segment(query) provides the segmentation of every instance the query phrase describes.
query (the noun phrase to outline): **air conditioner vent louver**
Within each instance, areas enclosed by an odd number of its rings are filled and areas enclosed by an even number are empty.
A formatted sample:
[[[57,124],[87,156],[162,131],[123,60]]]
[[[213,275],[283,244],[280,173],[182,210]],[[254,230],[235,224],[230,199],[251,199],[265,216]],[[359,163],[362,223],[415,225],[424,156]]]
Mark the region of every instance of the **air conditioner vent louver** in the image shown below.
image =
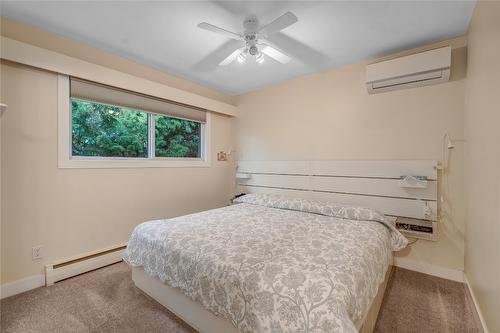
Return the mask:
[[[451,59],[451,47],[444,47],[412,55],[378,63],[372,64],[367,66],[367,74],[366,85],[369,94],[428,85],[445,82],[449,80]]]

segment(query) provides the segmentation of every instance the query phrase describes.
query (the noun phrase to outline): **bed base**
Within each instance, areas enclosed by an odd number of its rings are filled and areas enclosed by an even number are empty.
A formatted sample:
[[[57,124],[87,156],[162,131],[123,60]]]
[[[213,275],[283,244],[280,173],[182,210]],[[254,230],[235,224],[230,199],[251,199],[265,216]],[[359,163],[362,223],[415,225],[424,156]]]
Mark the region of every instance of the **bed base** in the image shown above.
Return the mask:
[[[374,331],[378,316],[389,280],[393,270],[393,266],[392,265],[388,267],[384,280],[380,285],[377,293],[373,301],[362,325],[358,332],[362,333],[371,333]]]
[[[170,287],[159,280],[146,274],[142,268],[136,267],[132,267],[132,278],[136,286],[143,292],[158,302],[199,332],[202,333],[218,333],[222,332],[229,333],[240,333],[228,320],[215,315],[198,303],[190,299],[182,293],[179,289]],[[379,287],[377,294],[373,301],[362,325],[360,325],[360,333],[369,333],[373,332],[381,305],[387,284],[392,271],[392,266],[389,266],[384,280]]]
[[[137,287],[147,295],[151,297],[192,327],[201,333],[240,333],[230,321],[215,315],[200,304],[192,300],[186,296],[177,288],[173,288],[167,285],[160,280],[147,275],[143,269],[139,267],[132,267],[132,279]]]

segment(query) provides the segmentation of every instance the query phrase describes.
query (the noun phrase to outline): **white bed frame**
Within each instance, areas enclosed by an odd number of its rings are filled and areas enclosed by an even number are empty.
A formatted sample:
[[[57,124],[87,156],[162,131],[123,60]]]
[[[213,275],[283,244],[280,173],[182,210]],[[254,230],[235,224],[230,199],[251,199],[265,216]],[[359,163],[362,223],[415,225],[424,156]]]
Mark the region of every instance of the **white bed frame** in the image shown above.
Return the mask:
[[[425,207],[431,208],[431,220],[435,221],[437,216],[437,160],[395,160],[361,161],[239,161],[238,166],[238,180],[237,193],[258,193],[281,194],[286,196],[312,198],[372,207],[387,215],[420,219],[425,219]],[[172,288],[158,280],[147,275],[142,268],[132,268],[132,278],[138,288],[157,301],[201,333],[238,333],[237,329],[226,319],[216,316],[199,304],[188,298],[178,289]],[[371,333],[375,326],[378,314],[392,269],[390,267],[364,320],[358,327],[361,333]],[[427,188],[404,188],[399,186],[400,176],[427,176]]]
[[[202,333],[239,333],[235,326],[228,320],[215,315],[200,304],[192,300],[186,296],[177,288],[170,287],[159,280],[150,276],[141,268],[132,267],[132,278],[136,286],[144,293],[158,302],[199,332]],[[379,287],[378,291],[362,324],[359,328],[360,333],[372,333],[375,326],[384,295],[386,287],[392,272],[392,266],[389,267],[384,280]]]

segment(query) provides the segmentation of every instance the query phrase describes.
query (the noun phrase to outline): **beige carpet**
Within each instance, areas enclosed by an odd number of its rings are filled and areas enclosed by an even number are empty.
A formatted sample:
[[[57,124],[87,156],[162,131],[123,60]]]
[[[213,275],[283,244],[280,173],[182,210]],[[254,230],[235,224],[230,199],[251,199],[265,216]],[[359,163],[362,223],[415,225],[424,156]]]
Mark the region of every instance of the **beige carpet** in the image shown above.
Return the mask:
[[[420,273],[399,268],[395,268],[387,287],[375,330],[378,333],[395,332],[402,333],[441,332],[445,333],[466,332],[481,332],[479,320],[467,290],[465,284],[443,279]]]
[[[131,271],[123,262],[63,281],[49,288],[40,288],[2,300],[0,304],[1,324],[1,332],[124,332],[162,332],[180,333],[196,332],[154,301],[146,297],[135,288],[131,279]],[[377,325],[376,331],[380,333],[395,332],[475,332],[472,311],[468,306],[465,291],[462,284],[440,279],[401,269],[396,269],[389,284]]]
[[[40,288],[2,300],[0,309],[1,317],[1,332],[37,333],[48,332],[58,333],[83,332],[170,332],[175,333],[196,332],[157,303],[140,293],[131,280],[131,271],[125,263],[119,263],[57,283],[53,286]]]

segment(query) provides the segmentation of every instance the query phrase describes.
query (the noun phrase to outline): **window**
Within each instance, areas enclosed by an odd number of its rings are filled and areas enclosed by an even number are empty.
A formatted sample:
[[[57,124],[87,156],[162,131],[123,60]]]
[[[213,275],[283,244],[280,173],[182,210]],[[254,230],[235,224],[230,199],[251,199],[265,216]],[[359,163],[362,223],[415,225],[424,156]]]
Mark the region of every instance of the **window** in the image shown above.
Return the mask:
[[[60,75],[59,91],[61,96],[59,103],[67,106],[60,107],[59,117],[60,123],[60,154],[59,163],[60,167],[115,167],[208,166],[207,153],[207,130],[209,116],[206,111],[114,88],[67,77]],[[66,112],[69,124],[68,133],[64,135],[65,129],[61,127],[65,123],[64,119]]]
[[[201,158],[201,124],[197,122],[173,118],[161,115],[154,115],[155,133],[155,157],[174,157],[197,158]]]
[[[144,158],[148,157],[148,114],[145,112],[76,99],[71,99],[72,125],[72,156],[99,157],[140,157]]]
[[[198,122],[181,119],[125,108],[72,98],[71,102],[72,122],[72,157],[111,157],[134,158],[153,158],[157,157],[180,158],[201,158],[201,124]],[[154,140],[148,140],[153,136],[149,135],[150,130],[155,132]],[[149,147],[154,145],[154,149],[149,149]],[[151,157],[147,151],[152,151]]]

